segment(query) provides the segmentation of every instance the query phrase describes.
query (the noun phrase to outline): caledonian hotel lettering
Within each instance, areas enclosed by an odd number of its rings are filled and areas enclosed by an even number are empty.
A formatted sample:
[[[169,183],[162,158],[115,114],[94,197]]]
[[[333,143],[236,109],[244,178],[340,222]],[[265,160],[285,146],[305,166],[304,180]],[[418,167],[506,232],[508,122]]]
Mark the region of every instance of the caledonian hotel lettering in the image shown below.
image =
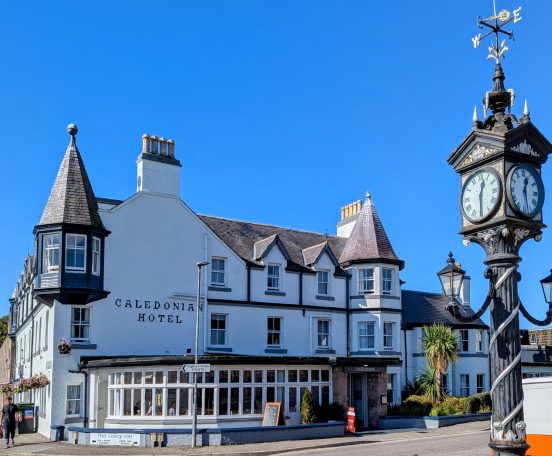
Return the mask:
[[[180,314],[174,313],[164,313],[142,312],[138,312],[137,317],[137,322],[150,322],[171,323],[180,324],[184,322],[181,318],[182,313],[194,312],[195,307],[194,303],[188,302],[175,302],[151,300],[129,299],[123,299],[119,298],[114,301],[115,306],[120,308],[143,309],[149,309],[154,311],[158,310],[165,311],[180,312]],[[200,303],[200,309],[201,311],[203,306]]]

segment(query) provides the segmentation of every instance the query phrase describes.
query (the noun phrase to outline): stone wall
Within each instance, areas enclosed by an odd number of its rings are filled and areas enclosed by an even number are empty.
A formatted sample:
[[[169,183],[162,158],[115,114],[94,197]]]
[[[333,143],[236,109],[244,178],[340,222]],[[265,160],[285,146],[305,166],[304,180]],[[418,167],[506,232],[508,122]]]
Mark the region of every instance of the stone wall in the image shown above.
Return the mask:
[[[379,419],[387,415],[387,404],[381,404],[381,397],[383,396],[387,397],[387,372],[382,373],[370,373],[367,375],[368,389],[368,414],[369,428],[377,428]]]
[[[0,348],[0,385],[2,384],[9,383],[11,379],[11,370],[12,348],[12,342],[10,338],[6,338],[4,342]]]
[[[348,374],[344,373],[343,367],[338,366],[334,366],[332,369],[333,397],[333,402],[338,403],[346,407],[351,404],[348,404]]]

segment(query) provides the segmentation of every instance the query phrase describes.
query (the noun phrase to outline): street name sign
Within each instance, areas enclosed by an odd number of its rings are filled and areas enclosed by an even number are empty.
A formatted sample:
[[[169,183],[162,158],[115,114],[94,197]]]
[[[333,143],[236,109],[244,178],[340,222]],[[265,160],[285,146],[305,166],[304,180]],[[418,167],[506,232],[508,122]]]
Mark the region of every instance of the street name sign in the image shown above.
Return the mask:
[[[211,365],[209,364],[185,364],[182,366],[182,370],[187,373],[195,373],[210,372],[211,370]]]

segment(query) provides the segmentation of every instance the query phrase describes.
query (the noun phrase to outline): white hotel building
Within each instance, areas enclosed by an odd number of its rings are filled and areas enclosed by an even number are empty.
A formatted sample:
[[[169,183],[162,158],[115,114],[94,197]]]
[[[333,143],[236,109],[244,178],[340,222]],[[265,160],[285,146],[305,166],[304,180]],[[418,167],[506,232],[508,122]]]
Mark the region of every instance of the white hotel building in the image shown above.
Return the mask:
[[[480,321],[469,324],[457,324],[446,311],[443,295],[401,290],[400,272],[405,264],[394,251],[369,196],[343,209],[335,236],[196,214],[180,197],[180,163],[174,156],[174,141],[143,135],[143,148],[137,162],[137,192],[123,201],[95,197],[75,141],[77,127],[69,126],[71,139],[41,219],[35,229],[35,254],[29,257],[10,301],[11,337],[15,342],[13,380],[45,373],[52,382],[48,387],[16,395],[16,402],[34,402],[38,408],[38,432],[50,436],[50,425],[73,425],[94,428],[180,428],[191,426],[191,378],[180,370],[183,363],[193,361],[197,261],[209,261],[201,280],[200,361],[212,364],[212,372],[201,375],[199,386],[199,427],[260,426],[265,402],[282,401],[288,424],[300,422],[300,396],[309,387],[316,402],[355,405],[360,425],[373,427],[386,412],[387,402],[400,402],[400,387],[423,371],[426,362],[419,352],[421,326],[440,320],[457,328],[461,337],[461,360],[451,366],[446,382],[453,394],[471,394],[488,389],[487,326]],[[61,338],[71,339],[71,354],[59,354],[57,345]],[[464,303],[469,309],[469,290],[465,289]]]

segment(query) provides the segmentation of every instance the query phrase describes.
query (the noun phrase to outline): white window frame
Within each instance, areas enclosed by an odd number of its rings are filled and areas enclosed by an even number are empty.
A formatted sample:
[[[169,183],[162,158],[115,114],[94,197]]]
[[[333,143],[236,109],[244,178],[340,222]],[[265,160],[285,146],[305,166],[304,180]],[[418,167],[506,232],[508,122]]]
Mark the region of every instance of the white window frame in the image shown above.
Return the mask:
[[[227,259],[223,257],[212,257],[211,262],[211,286],[216,287],[226,287],[226,277],[227,279],[226,271]],[[222,281],[218,280],[214,280],[214,277],[220,278],[220,275],[222,275]],[[219,267],[215,267],[215,262],[220,263],[216,265]],[[222,269],[220,268],[220,264],[222,264]]]
[[[87,252],[87,236],[83,234],[75,233],[67,233],[65,239],[65,270],[72,272],[86,272]],[[83,267],[73,266],[68,266],[68,260],[70,248],[69,245],[69,238],[74,236],[75,241],[79,238],[84,238],[84,247],[77,246],[77,241],[71,248],[72,251],[77,251],[82,250],[84,254],[83,257]]]
[[[277,316],[267,316],[267,333],[266,346],[269,348],[278,348],[282,347],[283,321],[283,317]],[[269,338],[270,334],[278,334],[279,344],[269,343]],[[270,329],[269,324],[269,320],[279,321],[279,330],[274,329],[274,324],[272,329]]]
[[[281,286],[281,265],[276,263],[269,263],[267,266],[267,290],[272,291],[279,291]],[[277,271],[276,275],[273,271]]]
[[[323,296],[329,296],[330,294],[330,271],[326,269],[319,269],[317,272],[317,294]],[[325,285],[326,290],[325,292],[321,292],[321,285],[323,286]],[[325,275],[325,279],[324,281],[324,277]]]
[[[210,333],[210,345],[215,346],[228,346],[228,314],[220,313],[212,313],[210,319],[209,331]],[[213,317],[223,317],[224,323],[224,328],[213,328]],[[214,332],[218,333],[222,332],[223,336],[223,344],[213,342],[213,336]],[[221,321],[220,319],[215,321]]]
[[[90,338],[91,324],[91,308],[84,306],[71,306],[71,320],[70,324],[71,324],[70,332],[71,336],[70,341],[76,343],[86,343],[84,344],[90,343],[91,337]],[[88,327],[88,338],[79,338],[73,337],[73,326],[79,326]],[[76,309],[83,309],[88,312],[88,322],[81,320],[78,321],[73,319],[73,311]]]
[[[459,351],[463,353],[465,353],[469,351],[469,329],[460,329],[459,332]],[[464,349],[464,344],[466,344],[467,349]],[[462,337],[466,334],[466,338]]]
[[[358,347],[359,351],[375,350],[375,328],[376,322],[372,321],[358,321]],[[366,334],[362,334],[363,331],[361,329],[364,324],[367,329]],[[367,341],[366,347],[363,347],[361,341],[363,338]],[[372,327],[372,335],[368,328]],[[368,342],[371,341],[372,341],[371,347]]]
[[[478,373],[480,374],[476,374],[476,394],[479,394],[484,392],[485,390],[485,374],[483,373]],[[481,378],[481,386],[478,384],[480,383],[479,381]]]
[[[82,416],[82,383],[70,383],[66,384],[65,393],[65,409],[66,417],[78,417]],[[77,413],[69,414],[68,411],[69,401],[77,402],[79,411]],[[69,399],[69,387],[79,387],[79,397],[75,398]]]
[[[390,268],[382,268],[382,294],[389,295],[393,294],[392,293],[393,287],[393,270]],[[389,276],[387,278],[386,275],[388,272]],[[386,286],[388,286],[388,290],[387,291]]]
[[[332,344],[331,335],[331,319],[327,318],[316,318],[316,345],[318,349],[327,350],[331,349]],[[327,332],[320,332],[320,325],[323,321],[327,323]],[[322,336],[322,341],[325,335],[327,341],[326,344],[321,344],[320,341]]]
[[[101,271],[101,239],[98,237],[92,237],[92,255],[91,274],[100,276]]]
[[[358,294],[373,294],[375,290],[375,273],[374,268],[358,268]],[[368,286],[371,281],[371,288]],[[369,272],[371,272],[371,277],[369,277]]]
[[[466,397],[470,395],[470,375],[468,374],[460,374],[460,378],[459,395],[461,397]],[[465,383],[463,383],[463,379],[467,379]]]
[[[483,352],[483,331],[481,330],[476,330],[476,352],[480,353]]]
[[[61,233],[55,233],[51,234],[47,234],[43,235],[43,252],[42,273],[55,272],[59,271],[60,267],[61,257]],[[58,265],[52,265],[50,261],[55,254],[56,249],[57,251],[57,255]],[[57,244],[53,241],[56,236],[57,238]],[[51,242],[47,242],[51,239]]]
[[[393,405],[395,402],[395,392],[397,388],[397,379],[398,375],[397,374],[392,372],[393,373],[387,373],[388,378],[387,379],[387,401],[388,405]],[[390,399],[389,401],[390,397],[391,395],[391,401]]]
[[[386,350],[392,350],[394,349],[395,335],[395,323],[393,322],[387,321],[383,323],[383,349]],[[389,334],[385,329],[390,326],[391,329]],[[391,343],[385,343],[389,341],[390,339]]]

